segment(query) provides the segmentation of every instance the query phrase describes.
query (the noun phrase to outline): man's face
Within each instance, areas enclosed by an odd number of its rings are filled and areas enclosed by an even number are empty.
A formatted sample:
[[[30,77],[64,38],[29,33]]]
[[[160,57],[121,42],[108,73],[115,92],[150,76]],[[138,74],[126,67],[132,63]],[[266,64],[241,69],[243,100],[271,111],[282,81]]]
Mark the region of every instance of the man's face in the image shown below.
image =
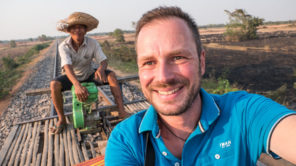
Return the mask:
[[[69,32],[71,36],[74,41],[80,41],[84,39],[84,35],[86,34],[86,27],[83,25],[76,24],[78,25],[74,25],[69,28]]]
[[[156,109],[160,114],[167,115],[178,115],[186,111],[191,105],[198,95],[200,88],[201,75],[203,75],[205,71],[205,55],[203,50],[199,61],[196,45],[192,33],[185,22],[178,18],[173,17],[167,19],[157,20],[153,21],[142,28],[137,39],[137,61],[139,70],[139,74],[142,90],[147,99]]]

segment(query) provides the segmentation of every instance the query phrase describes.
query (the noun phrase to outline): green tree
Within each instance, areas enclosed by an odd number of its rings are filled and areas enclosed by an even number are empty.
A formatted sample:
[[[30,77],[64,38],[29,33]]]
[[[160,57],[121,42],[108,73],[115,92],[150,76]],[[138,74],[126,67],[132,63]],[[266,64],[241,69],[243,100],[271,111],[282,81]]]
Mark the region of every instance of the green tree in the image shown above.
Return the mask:
[[[116,42],[125,42],[125,39],[123,35],[124,33],[122,30],[117,28],[117,30],[116,28],[112,34],[113,37],[115,38]]]
[[[45,35],[43,34],[37,38],[41,41],[47,41],[48,39],[49,38]]]
[[[15,48],[17,45],[15,41],[13,40],[10,41],[10,46],[11,48]]]
[[[236,9],[235,11],[231,12],[227,10],[225,10],[226,13],[229,17],[229,22],[226,26],[226,30],[225,34],[226,40],[231,40],[231,41],[235,40],[239,41],[244,40],[254,39],[257,38],[257,27],[263,24],[264,19],[256,17],[254,17],[248,14],[247,13],[245,10],[241,9]]]

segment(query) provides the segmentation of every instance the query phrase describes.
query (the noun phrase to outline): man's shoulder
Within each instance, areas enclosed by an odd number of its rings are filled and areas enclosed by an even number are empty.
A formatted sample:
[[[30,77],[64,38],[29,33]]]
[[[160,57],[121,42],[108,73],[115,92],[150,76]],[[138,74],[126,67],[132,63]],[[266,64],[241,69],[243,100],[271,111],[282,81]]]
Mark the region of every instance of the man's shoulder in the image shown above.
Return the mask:
[[[59,49],[64,49],[69,47],[66,47],[70,41],[71,37],[70,36],[66,38],[59,44]]]
[[[210,94],[217,105],[221,110],[223,113],[225,110],[225,109],[230,111],[231,110],[234,108],[236,108],[240,110],[243,110],[247,108],[252,108],[249,106],[253,106],[262,104],[266,103],[271,100],[272,99],[270,99],[258,94],[249,93],[245,91],[234,91],[236,92],[231,92],[223,94],[224,95]]]
[[[215,101],[230,102],[246,100],[249,100],[253,98],[259,98],[263,97],[263,96],[256,94],[249,93],[245,91],[233,91],[235,92],[230,92],[220,95],[215,94],[211,94],[211,95]]]
[[[86,41],[87,39],[87,44],[96,45],[94,44],[99,44],[97,40],[91,37],[87,36],[85,36]]]

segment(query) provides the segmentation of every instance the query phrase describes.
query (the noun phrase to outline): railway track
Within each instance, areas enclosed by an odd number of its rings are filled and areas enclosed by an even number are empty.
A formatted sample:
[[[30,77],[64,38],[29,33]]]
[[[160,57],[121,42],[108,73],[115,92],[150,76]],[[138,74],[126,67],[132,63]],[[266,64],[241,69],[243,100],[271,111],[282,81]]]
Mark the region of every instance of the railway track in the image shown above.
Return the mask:
[[[45,165],[62,165],[74,165],[94,158],[99,156],[104,155],[105,148],[109,135],[116,124],[122,120],[117,117],[118,113],[117,108],[115,104],[108,85],[105,85],[98,87],[99,101],[93,104],[91,109],[96,118],[92,116],[88,117],[87,122],[96,127],[89,130],[74,129],[73,125],[72,108],[72,95],[70,91],[64,92],[64,107],[67,123],[66,129],[59,135],[53,135],[49,133],[49,128],[57,124],[57,117],[53,105],[50,106],[51,112],[49,117],[18,122],[13,126],[1,149],[0,156],[0,165],[30,165],[34,166]],[[136,80],[138,76],[129,76],[127,77],[118,78],[122,89],[124,100],[124,105],[125,109],[128,113],[132,114],[144,109],[148,108],[149,104],[141,95],[134,95],[135,88],[128,83],[129,81]],[[39,95],[50,92],[49,88],[44,88],[42,89],[33,89],[26,91],[26,95]],[[59,58],[57,50],[56,52],[53,77],[61,73]]]

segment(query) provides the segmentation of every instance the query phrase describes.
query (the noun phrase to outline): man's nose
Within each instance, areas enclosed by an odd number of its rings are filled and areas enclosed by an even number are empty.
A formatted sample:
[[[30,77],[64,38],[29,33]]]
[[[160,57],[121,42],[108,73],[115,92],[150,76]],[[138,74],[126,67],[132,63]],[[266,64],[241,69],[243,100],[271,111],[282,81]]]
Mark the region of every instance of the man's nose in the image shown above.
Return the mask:
[[[158,65],[156,73],[155,72],[156,80],[159,82],[166,83],[170,80],[174,78],[174,70],[173,66],[165,62],[160,62]]]

